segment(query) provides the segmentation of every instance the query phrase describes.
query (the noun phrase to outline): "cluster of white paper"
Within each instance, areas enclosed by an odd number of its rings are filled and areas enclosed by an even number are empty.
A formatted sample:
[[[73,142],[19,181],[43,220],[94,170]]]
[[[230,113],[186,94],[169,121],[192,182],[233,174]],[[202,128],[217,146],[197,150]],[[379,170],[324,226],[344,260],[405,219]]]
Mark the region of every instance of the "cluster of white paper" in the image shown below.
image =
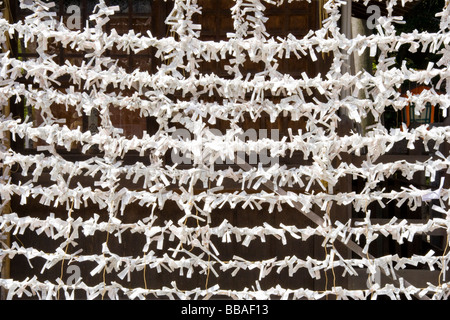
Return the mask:
[[[0,56],[0,103],[7,106],[9,100],[23,98],[43,117],[40,124],[6,115],[0,119],[0,138],[23,139],[41,143],[36,153],[26,154],[2,146],[0,157],[4,170],[0,186],[3,213],[0,217],[0,234],[22,235],[27,231],[55,242],[56,251],[47,252],[12,241],[11,246],[1,243],[0,263],[21,255],[33,266],[34,258],[44,262],[41,273],[65,262],[80,264],[87,261],[95,264],[90,276],[105,272],[129,280],[132,274],[147,269],[175,273],[187,278],[204,275],[219,277],[226,272],[237,278],[246,270],[260,270],[254,287],[238,290],[212,285],[207,288],[178,289],[176,283],[160,288],[130,288],[114,281],[88,286],[81,277],[69,285],[60,279],[40,281],[36,276],[21,281],[0,277],[0,287],[8,290],[8,298],[37,295],[41,299],[56,299],[61,289],[65,298],[73,300],[75,291],[84,291],[88,300],[98,297],[144,299],[149,296],[190,299],[224,296],[236,299],[320,299],[331,294],[339,299],[363,299],[385,295],[393,299],[405,297],[447,299],[450,291],[444,279],[450,254],[438,255],[432,250],[425,255],[368,257],[368,246],[379,237],[389,237],[400,244],[437,231],[448,233],[450,222],[448,216],[449,190],[444,188],[444,178],[437,188],[406,186],[397,191],[380,190],[379,183],[397,173],[410,182],[416,173],[422,173],[433,182],[450,170],[450,156],[439,151],[440,146],[450,142],[450,132],[447,126],[387,129],[380,122],[387,105],[399,111],[412,102],[420,113],[428,102],[441,108],[445,117],[450,103],[450,95],[427,89],[418,95],[400,96],[399,87],[405,80],[430,85],[432,79],[439,78],[438,87],[450,89],[450,8],[446,6],[439,15],[441,29],[438,33],[417,32],[396,34],[395,27],[402,19],[391,14],[397,0],[386,0],[389,15],[380,18],[376,33],[369,36],[346,36],[339,26],[343,1],[332,0],[324,4],[328,18],[323,21],[322,28],[298,38],[291,34],[275,38],[266,30],[266,5],[283,4],[282,0],[236,0],[230,10],[234,28],[227,41],[204,41],[200,39],[201,25],[195,24],[194,17],[203,13],[196,0],[173,0],[174,8],[166,20],[169,32],[167,37],[157,38],[149,31],[145,34],[105,32],[103,27],[118,8],[108,7],[101,0],[90,18],[94,25],[75,32],[53,19],[46,1],[21,1],[21,5],[33,12],[24,20],[13,23],[0,18],[0,41],[13,34],[27,46],[34,42],[39,58],[15,59],[7,49]],[[313,236],[320,237],[327,252],[326,259],[299,258],[294,255],[251,261],[236,255],[226,262],[213,242],[236,243],[247,248],[252,241],[264,242],[271,236],[284,245],[293,240],[306,240]],[[367,270],[369,281],[365,290],[352,290],[340,287],[317,291],[306,288],[286,289],[281,287],[261,288],[260,281],[286,270],[291,278],[300,270],[307,270],[312,279],[320,279],[325,272],[336,268],[346,276],[357,276],[360,268]],[[257,226],[237,226],[224,219],[217,225],[211,225],[211,217],[224,206],[257,209],[263,218],[286,204],[307,216],[317,207],[321,223],[305,226],[263,223]],[[245,142],[236,137],[242,133],[241,122],[245,115],[258,120],[264,113],[273,123],[281,116],[290,116],[292,120],[306,119],[306,129],[294,132],[289,127],[287,136],[277,141],[268,137]],[[99,253],[88,255],[77,248],[80,236],[91,237],[99,233],[116,237],[121,244],[124,233],[141,234],[146,239],[140,256],[121,256],[111,252],[105,240]],[[434,203],[433,209],[442,215],[418,224],[393,218],[387,223],[373,223],[368,205],[374,202],[384,209],[391,200],[399,207],[405,205],[414,211]],[[140,117],[155,117],[160,128],[154,135],[144,132],[141,137],[125,137],[122,130],[111,123],[110,112],[113,108],[137,111]],[[283,165],[218,168],[213,163],[227,159],[241,165],[237,153],[258,153],[265,149],[273,157],[284,157],[300,151],[307,163],[293,167]],[[130,73],[104,54],[112,48],[135,54],[152,47],[162,63],[154,74],[137,69]],[[281,60],[293,57],[317,61],[319,55],[333,56],[329,72],[311,78],[304,73],[297,79],[278,71]],[[426,70],[393,67],[394,61],[389,55],[405,44],[414,52],[418,48],[442,55],[437,65],[429,64]],[[442,284],[416,288],[397,275],[398,270],[419,266],[442,272]],[[414,149],[419,141],[430,155],[426,161],[376,162],[398,143],[406,141],[407,149]],[[79,117],[98,113],[98,130],[92,131],[70,126],[52,112],[54,104],[70,106]],[[82,65],[59,64],[47,53],[50,40],[86,54]],[[50,211],[46,219],[7,210],[13,196],[23,205],[35,198]],[[374,75],[364,70],[351,74],[346,71],[351,54],[360,55],[367,51],[378,60]],[[349,206],[366,216],[358,221],[331,222],[327,212],[331,206]],[[377,123],[365,131],[353,130],[344,135],[338,133],[342,113],[358,125],[371,115]],[[199,66],[201,62],[226,61],[225,69],[232,78],[200,73]],[[337,192],[340,179],[345,177],[362,178],[367,183],[361,192]],[[171,150],[190,155],[192,167],[164,165],[163,157]],[[175,202],[184,214],[176,222],[155,214],[155,210],[164,210],[166,202]],[[125,224],[126,207],[134,203],[149,209],[140,221]],[[336,249],[335,242],[360,244],[365,257],[351,258]],[[70,151],[78,144],[86,159],[73,162],[62,158],[60,150]],[[108,213],[106,218],[96,213],[74,219],[71,211],[93,206]],[[150,163],[124,164],[124,156],[131,151],[149,157]],[[264,64],[264,71],[248,75],[243,67],[246,61]],[[173,122],[192,132],[191,139],[183,140],[174,135]],[[219,135],[209,127],[224,119],[230,126],[225,135]],[[381,273],[396,280],[396,284],[380,285],[374,278]],[[96,179],[93,185],[72,185],[77,176]],[[66,219],[56,218],[51,209],[63,205],[68,213]],[[22,182],[14,183],[8,175],[14,167],[24,177]],[[70,77],[70,87],[63,90],[56,88],[62,75]],[[344,161],[347,154],[363,158],[359,165]],[[223,190],[229,181],[238,184],[238,190]],[[39,179],[47,172],[51,183],[43,186]],[[23,85],[22,78],[33,78],[34,85]],[[203,101],[214,93],[221,101]],[[121,177],[137,188],[121,186]],[[294,186],[304,192],[283,191]],[[101,153],[93,155],[89,152],[95,148]],[[316,91],[325,99],[313,97]],[[198,226],[187,225],[192,219]],[[278,98],[275,103],[268,93]],[[156,251],[149,248],[156,242]],[[176,92],[183,98],[173,98]]]

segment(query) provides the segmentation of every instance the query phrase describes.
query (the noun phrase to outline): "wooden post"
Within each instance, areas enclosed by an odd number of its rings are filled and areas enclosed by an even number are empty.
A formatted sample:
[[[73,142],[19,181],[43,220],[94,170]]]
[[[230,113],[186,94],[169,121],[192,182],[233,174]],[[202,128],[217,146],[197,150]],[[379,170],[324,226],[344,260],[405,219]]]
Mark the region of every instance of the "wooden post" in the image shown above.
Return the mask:
[[[10,278],[10,259],[6,256],[2,262],[1,274],[1,278],[4,279]],[[9,248],[11,245],[11,236],[9,231],[5,233],[1,232],[0,234],[1,238],[0,240]],[[2,181],[8,181],[10,176],[9,167],[4,165],[2,169]],[[5,148],[8,149],[10,148],[10,136],[6,132],[2,142]],[[2,203],[3,207],[1,214],[7,214],[11,212],[10,204],[8,200],[8,203]],[[1,300],[5,300],[7,296],[7,290],[2,287],[1,290]],[[6,116],[10,114],[10,107],[9,102],[4,108],[4,115]]]
[[[5,257],[1,265],[1,278],[4,279],[10,278],[10,259],[7,257]],[[11,23],[12,19],[9,3],[9,0],[4,0],[4,8],[2,9],[3,17]],[[11,237],[9,232],[5,233],[1,232],[0,234],[1,238],[0,240],[9,248],[11,244]],[[4,165],[2,168],[2,181],[9,181],[10,174],[9,167]],[[5,149],[8,150],[11,144],[10,139],[10,135],[5,131],[2,143]],[[1,214],[6,214],[11,212],[10,203],[2,203],[3,206]],[[3,111],[3,115],[6,117],[10,115],[10,103],[8,100],[8,104],[4,106]],[[7,296],[7,290],[2,287],[1,286],[0,297],[1,300],[5,300]],[[11,49],[11,45],[9,41],[9,37],[7,34],[6,39],[7,39],[6,46],[2,48],[2,51],[9,50]]]

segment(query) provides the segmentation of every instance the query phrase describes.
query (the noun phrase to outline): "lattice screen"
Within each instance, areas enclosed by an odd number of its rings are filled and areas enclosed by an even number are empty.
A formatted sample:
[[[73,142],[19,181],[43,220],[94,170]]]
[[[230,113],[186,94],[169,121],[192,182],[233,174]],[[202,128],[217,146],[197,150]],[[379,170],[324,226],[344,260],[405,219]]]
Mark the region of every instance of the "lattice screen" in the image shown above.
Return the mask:
[[[194,21],[203,12],[196,0],[173,0],[173,9],[166,20],[168,31],[163,39],[147,34],[104,32],[104,25],[119,7],[107,7],[102,0],[90,17],[91,24],[74,31],[52,19],[47,2],[20,1],[31,15],[16,23],[1,18],[0,23],[5,50],[1,57],[1,100],[4,115],[1,120],[3,177],[0,188],[3,213],[0,220],[2,234],[1,263],[12,268],[22,265],[31,271],[20,278],[7,278],[4,272],[0,282],[9,299],[35,297],[43,299],[84,298],[168,298],[195,299],[226,297],[237,299],[364,299],[384,296],[391,298],[447,299],[449,292],[446,273],[449,256],[447,250],[449,224],[445,178],[450,159],[442,147],[450,140],[448,126],[399,127],[387,130],[382,121],[387,106],[401,111],[412,102],[420,113],[428,101],[446,116],[450,73],[448,67],[450,59],[450,9],[446,6],[437,16],[441,26],[437,33],[419,32],[396,34],[396,27],[403,19],[393,15],[396,0],[386,1],[387,16],[382,16],[373,35],[348,36],[340,26],[345,2],[336,0],[321,4],[324,18],[319,29],[302,36],[273,37],[266,30],[266,6],[281,5],[284,0],[236,0],[230,10],[234,28],[225,41],[200,41],[201,26]],[[242,118],[259,119],[265,113],[273,124],[282,116],[304,120],[303,130],[289,130],[277,139],[257,136],[256,141],[238,139],[244,132]],[[432,249],[405,254],[391,250],[380,256],[371,254],[371,248],[383,238],[399,245],[423,238],[437,230],[443,231],[443,255]],[[104,53],[115,48],[129,54],[152,49],[161,63],[156,72],[123,69]],[[113,109],[134,111],[139,117],[156,119],[158,129],[153,133],[144,132],[139,136],[126,136],[122,129],[114,126],[110,116]],[[440,61],[423,70],[395,66],[392,55],[403,45],[441,55]],[[277,70],[282,61],[295,56],[298,60],[330,58],[328,71],[309,78],[305,72],[298,79]],[[371,208],[385,208],[391,204],[417,212],[429,208],[433,214],[417,223],[393,217],[386,223],[374,223]],[[429,158],[376,162],[401,141],[410,149],[422,146]],[[48,52],[50,42],[85,54],[83,63],[58,63]],[[39,57],[25,60],[14,58],[7,50],[8,34],[34,47]],[[400,272],[406,269],[422,269],[438,275],[436,281],[419,286]],[[86,130],[60,117],[56,107],[73,111],[74,117],[97,120],[97,130]],[[350,71],[350,58],[367,53],[375,60],[376,70]],[[24,98],[40,120],[25,113],[24,119],[9,113],[8,106]],[[229,77],[200,72],[199,63],[222,62]],[[418,95],[401,95],[399,88],[407,81],[431,86]],[[379,186],[394,174],[411,183],[387,192]],[[348,177],[364,181],[362,190],[337,189],[339,182]],[[296,153],[306,160],[305,164],[287,166],[274,160]],[[9,137],[36,147],[33,152],[11,148]],[[259,73],[246,73],[243,67],[248,61],[264,65]],[[261,154],[266,149],[270,162],[256,164],[250,154]],[[414,187],[416,174],[424,174],[432,184]],[[346,134],[339,133],[344,117],[354,124]],[[68,76],[71,86],[66,90],[60,89],[58,78]],[[78,160],[67,160],[66,154],[76,149],[81,151]],[[337,220],[333,214],[349,209],[361,219],[343,214]],[[228,124],[220,134],[213,128],[217,120]],[[230,219],[238,207],[247,220]],[[180,128],[191,135],[188,140],[174,135]],[[125,157],[133,151],[140,160],[130,163]],[[362,288],[350,284],[354,278],[364,279]],[[281,220],[285,211],[294,212],[288,222]],[[23,242],[22,234],[41,240]],[[35,215],[38,207],[45,207],[46,215]],[[305,286],[292,286],[302,277]],[[238,185],[235,190],[225,187],[226,183]],[[294,284],[278,282],[284,276]],[[292,252],[272,250],[284,246]],[[380,282],[382,274],[393,281]],[[372,116],[373,125],[362,126]],[[245,257],[241,248],[252,248]],[[185,163],[172,162],[175,155]],[[77,276],[72,265],[82,271]],[[23,79],[32,79],[32,83],[24,84]],[[138,214],[127,214],[132,207]],[[92,246],[83,247],[88,238]]]

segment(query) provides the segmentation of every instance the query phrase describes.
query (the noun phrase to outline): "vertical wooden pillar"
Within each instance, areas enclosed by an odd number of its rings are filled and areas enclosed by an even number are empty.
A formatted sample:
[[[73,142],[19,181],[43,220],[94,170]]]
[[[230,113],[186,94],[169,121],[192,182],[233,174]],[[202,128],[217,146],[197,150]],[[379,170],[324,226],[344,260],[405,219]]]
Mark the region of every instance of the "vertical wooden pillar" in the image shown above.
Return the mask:
[[[6,256],[2,262],[1,274],[1,278],[4,279],[10,278],[10,259]],[[4,0],[4,8],[2,9],[3,17],[11,23],[12,19],[10,7],[9,0]],[[11,244],[11,236],[9,232],[5,233],[0,233],[1,238],[0,240],[9,248]],[[11,144],[10,141],[10,135],[5,131],[2,143],[5,149],[9,149]],[[2,181],[8,181],[10,172],[8,166],[3,166],[2,171]],[[9,213],[11,211],[9,202],[6,203],[2,202],[3,208],[1,215]],[[3,109],[3,114],[6,118],[10,113],[10,103],[8,100],[8,104],[5,105]],[[7,290],[1,287],[0,299],[5,300],[7,295]],[[6,39],[7,39],[6,46],[2,48],[2,51],[9,50],[11,49],[11,45],[9,41],[9,37],[7,34]]]
[[[348,39],[352,38],[352,1],[348,0],[346,5],[342,6],[341,27],[343,32]],[[335,204],[331,209],[330,214],[332,218],[331,220],[333,223],[338,220],[344,224],[352,218],[352,205],[338,206]],[[341,119],[338,129],[338,135],[341,136],[348,135],[354,125],[353,121],[344,114],[343,110],[339,110]],[[338,190],[334,190],[334,192],[350,193],[352,190],[352,177],[347,175],[340,180],[337,186]],[[346,259],[351,259],[352,255],[352,251],[346,246],[339,242],[338,241],[335,245],[337,251]],[[350,55],[347,62],[349,66],[344,66],[346,72],[354,75],[354,64],[353,55]],[[339,166],[339,162],[352,163],[352,154],[342,154],[340,160],[336,159],[335,167]],[[337,285],[347,288],[349,287],[349,277],[342,277]],[[349,90],[341,92],[341,99],[345,98],[346,96],[350,94]],[[335,272],[336,276],[342,274]]]
[[[10,278],[10,260],[6,255],[1,265],[2,266],[1,271],[1,278],[4,279]],[[1,231],[0,236],[1,237],[0,241],[4,243],[8,248],[11,246],[11,237],[10,232],[2,233]],[[10,171],[8,166],[3,166],[2,171],[2,181],[9,181],[9,175]],[[2,142],[7,150],[10,148],[10,136],[6,131]],[[11,212],[9,201],[5,204],[2,200],[3,209],[1,214],[7,214]],[[1,286],[1,292],[0,299],[5,300],[7,296],[7,290]],[[10,114],[10,108],[9,103],[4,107],[4,115],[7,116]]]

